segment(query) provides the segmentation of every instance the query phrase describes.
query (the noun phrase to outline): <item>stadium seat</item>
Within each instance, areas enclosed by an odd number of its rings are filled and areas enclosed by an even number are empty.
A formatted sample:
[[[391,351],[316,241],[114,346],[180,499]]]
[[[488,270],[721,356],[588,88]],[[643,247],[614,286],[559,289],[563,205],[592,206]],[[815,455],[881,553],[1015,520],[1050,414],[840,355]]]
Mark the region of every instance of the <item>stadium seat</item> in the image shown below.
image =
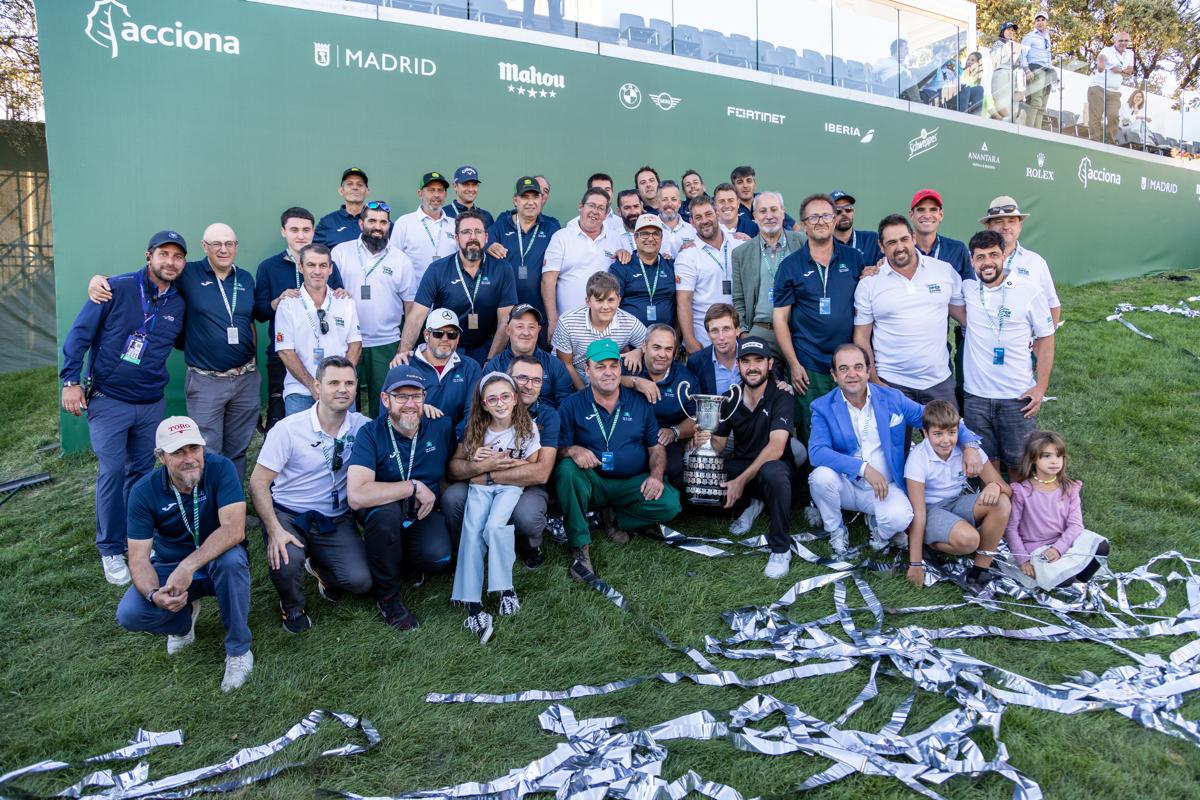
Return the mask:
[[[823,56],[815,51],[806,49],[795,60],[795,66],[789,71],[785,70],[785,74],[795,77],[814,81],[823,82],[827,80],[825,72],[825,60]],[[796,51],[787,48],[794,56]]]
[[[381,0],[381,5],[389,7],[420,12],[429,13],[433,11],[433,4],[432,0]]]
[[[517,27],[523,27],[523,20],[521,15],[510,12],[503,0],[473,0],[471,4],[472,16],[482,22]]]
[[[760,40],[757,45],[757,70],[779,74],[780,70],[780,66],[776,61],[776,47],[771,43],[766,41]]]
[[[1061,132],[1061,112],[1054,109],[1048,109],[1044,111],[1043,126],[1044,128],[1053,132]]]
[[[434,7],[434,13],[440,15],[466,19],[468,15],[468,9],[466,4],[466,0],[438,0]]]
[[[658,49],[663,52],[672,52],[673,40],[672,27],[670,22],[663,20],[651,18],[648,22],[649,27],[654,30],[657,36],[657,41]]]
[[[868,74],[867,66],[862,62],[850,60],[844,61],[844,77],[842,83],[846,87],[863,91],[869,91],[870,81]]]
[[[1078,115],[1073,112],[1063,110],[1061,113],[1061,132],[1066,134],[1084,138],[1088,138],[1088,129],[1086,124],[1082,124]]]
[[[625,40],[632,46],[644,49],[657,49],[656,36],[656,31],[646,25],[642,17],[638,15],[623,12],[619,16],[618,32],[620,38]]]
[[[615,28],[610,28],[603,26],[593,25],[580,22],[577,26],[578,31],[577,36],[578,38],[613,44],[617,44],[620,40],[620,32]]]
[[[1121,128],[1118,132],[1117,145],[1119,146],[1137,150],[1145,150],[1140,128],[1131,128]]]
[[[824,73],[829,77],[831,83],[835,85],[841,85],[846,75],[845,61],[840,57],[833,55],[825,55]]]
[[[674,52],[679,55],[695,58],[703,58],[702,37],[700,30],[692,26],[679,25],[674,28]]]
[[[744,60],[745,66],[754,69],[758,61],[758,57],[755,40],[751,39],[743,34],[730,34],[727,38],[727,43],[735,57]]]

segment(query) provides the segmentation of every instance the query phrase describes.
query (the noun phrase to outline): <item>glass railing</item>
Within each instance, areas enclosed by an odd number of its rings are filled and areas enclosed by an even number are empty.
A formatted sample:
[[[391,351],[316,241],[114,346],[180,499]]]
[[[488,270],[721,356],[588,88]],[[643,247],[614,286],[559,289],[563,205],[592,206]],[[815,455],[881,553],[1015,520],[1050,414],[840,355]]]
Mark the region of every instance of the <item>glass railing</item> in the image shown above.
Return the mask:
[[[1194,92],[1179,99],[1166,98],[1128,77],[1108,71],[1094,78],[1086,66],[1053,53],[1048,58],[1023,29],[1004,38],[917,8],[867,0],[761,0],[733,3],[723,0],[359,0],[381,6],[469,19],[687,57],[929,105],[1002,123],[1035,128],[1175,158],[1200,157],[1200,100]]]

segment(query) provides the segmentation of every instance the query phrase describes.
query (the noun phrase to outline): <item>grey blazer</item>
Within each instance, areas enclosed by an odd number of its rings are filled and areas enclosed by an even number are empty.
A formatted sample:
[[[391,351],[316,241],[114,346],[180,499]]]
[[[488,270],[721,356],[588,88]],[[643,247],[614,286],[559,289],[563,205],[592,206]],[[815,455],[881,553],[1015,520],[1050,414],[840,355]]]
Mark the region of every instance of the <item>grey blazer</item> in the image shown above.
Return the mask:
[[[732,287],[733,305],[737,311],[741,330],[747,332],[752,328],[754,311],[757,306],[760,292],[761,236],[755,236],[734,250],[732,254]],[[791,231],[784,231],[790,254],[796,252],[805,244],[806,238],[803,234]]]

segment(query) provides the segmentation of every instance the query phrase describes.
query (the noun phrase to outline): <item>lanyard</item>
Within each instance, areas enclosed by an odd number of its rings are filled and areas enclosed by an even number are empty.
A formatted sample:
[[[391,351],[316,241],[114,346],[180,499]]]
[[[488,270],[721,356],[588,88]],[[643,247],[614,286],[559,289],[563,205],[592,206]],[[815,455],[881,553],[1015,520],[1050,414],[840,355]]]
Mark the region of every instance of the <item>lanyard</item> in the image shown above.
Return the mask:
[[[536,224],[530,236],[530,241],[528,247],[524,243],[520,220],[517,220],[515,225],[518,238],[518,249],[520,256],[520,266],[525,266],[525,259],[532,248],[534,244],[540,229],[540,222]]]
[[[610,441],[619,420],[621,407],[619,403],[613,413],[611,424],[606,432],[600,415],[600,411],[593,401],[592,406],[596,417],[597,425],[605,439],[605,449],[610,451]]]
[[[810,259],[816,268],[822,283],[822,298],[828,297],[827,290],[827,283],[832,263],[832,258],[829,266],[823,266],[812,257],[810,251]],[[836,255],[836,248],[833,254]]]
[[[857,250],[857,230],[852,230],[852,240],[851,245],[852,249]]]
[[[639,261],[641,268],[641,273],[645,283],[649,296],[650,303],[653,304],[654,300],[654,295],[662,273],[659,267],[661,255],[654,265],[655,271],[655,276],[653,286],[651,284],[646,271],[646,266],[639,256]]]
[[[307,292],[301,288],[300,295],[305,312],[308,319],[313,330],[316,341],[320,345],[322,335],[320,331],[318,316],[316,313],[309,313],[307,298]],[[329,290],[327,287],[327,300]],[[314,308],[320,309],[314,305]]]
[[[941,244],[940,235],[935,235],[935,247],[931,253],[928,253],[922,250],[918,245],[916,249],[925,255],[935,259],[939,258]]]
[[[981,309],[984,313],[988,320],[990,325],[997,335],[997,342],[1000,339],[1006,314],[1007,280],[1001,290],[1000,304],[995,318],[992,316],[987,307],[985,300],[985,293],[982,281],[979,281],[979,296]]]
[[[431,233],[426,221],[427,218],[422,217],[421,222],[422,226],[425,231],[434,250],[435,256],[438,251],[438,243],[432,233]]]
[[[292,258],[289,251],[285,250],[284,256],[284,260],[293,263],[295,270],[295,288],[300,289],[302,285],[302,277],[299,268],[299,264],[297,260]]]
[[[189,524],[187,516],[184,512],[182,496],[172,482],[171,487],[177,502],[177,506],[185,528],[192,537],[198,549],[200,545],[199,538],[200,524],[199,526],[200,502],[197,501],[196,494],[199,488],[198,486],[193,489],[192,497],[193,501],[192,516],[192,523]]]
[[[144,277],[139,282],[139,289],[143,314],[143,324],[139,332],[147,337],[153,330],[157,320],[158,308],[158,302],[165,299],[165,294],[160,295],[156,298],[152,298],[151,301],[146,300],[145,285],[146,278]],[[153,313],[150,312],[153,307]]]
[[[728,252],[728,237],[725,237],[721,248],[723,263],[713,255],[711,246],[705,245],[703,250],[715,264],[722,268],[722,274],[727,280],[729,277]]]
[[[1010,273],[1013,260],[1017,254],[1018,250],[1017,246],[1014,246],[1013,252],[1010,254],[1005,263],[1004,273],[1006,276]]]
[[[460,266],[458,254],[455,257],[455,266],[463,291],[470,305],[470,313],[475,314],[475,302],[483,277],[483,268],[486,264],[486,257],[481,264],[479,272],[475,279],[474,289],[468,292],[466,278]]]
[[[783,248],[777,248],[772,251],[768,251],[766,243],[762,243],[762,261],[764,264],[769,260],[770,264],[767,269],[768,273],[772,280],[775,278],[777,271],[780,258],[790,250],[785,235],[781,240],[783,244]]]
[[[221,279],[214,274],[215,280],[221,295],[222,299],[230,318],[231,325],[235,323],[234,314],[236,309],[236,305],[238,286],[236,276],[237,268],[234,266],[231,273],[233,278],[232,301],[227,297],[223,287],[223,283]]]
[[[407,469],[405,469],[401,459],[393,428],[389,420],[387,424],[390,442],[392,446],[392,456],[395,461],[401,477],[401,481],[410,480],[415,458],[416,432],[410,440],[410,450]]]
[[[363,279],[363,284],[367,284],[371,275],[388,254],[388,247],[386,244],[382,252],[367,271],[366,269]],[[358,243],[358,248],[357,250],[360,266],[365,265],[364,252],[365,250],[360,239]]]

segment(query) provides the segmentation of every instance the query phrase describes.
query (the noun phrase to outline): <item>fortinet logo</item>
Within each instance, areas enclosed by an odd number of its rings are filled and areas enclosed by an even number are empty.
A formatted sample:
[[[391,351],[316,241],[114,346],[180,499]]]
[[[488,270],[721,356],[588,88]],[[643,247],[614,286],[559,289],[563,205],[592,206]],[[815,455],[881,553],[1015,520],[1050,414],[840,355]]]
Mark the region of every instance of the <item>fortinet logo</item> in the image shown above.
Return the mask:
[[[739,119],[743,119],[777,125],[783,125],[787,115],[739,107],[727,106],[727,116]]]
[[[1121,185],[1121,175],[1110,171],[1104,168],[1093,168],[1091,158],[1086,156],[1081,159],[1078,171],[1078,176],[1085,190],[1091,181],[1116,185]]]
[[[90,41],[110,51],[112,60],[119,56],[121,42],[170,47],[229,55],[240,55],[240,40],[235,36],[212,32],[204,32],[186,28],[182,21],[177,20],[171,25],[140,24],[134,21],[128,7],[118,0],[96,0],[92,9],[86,16],[84,33]]]

